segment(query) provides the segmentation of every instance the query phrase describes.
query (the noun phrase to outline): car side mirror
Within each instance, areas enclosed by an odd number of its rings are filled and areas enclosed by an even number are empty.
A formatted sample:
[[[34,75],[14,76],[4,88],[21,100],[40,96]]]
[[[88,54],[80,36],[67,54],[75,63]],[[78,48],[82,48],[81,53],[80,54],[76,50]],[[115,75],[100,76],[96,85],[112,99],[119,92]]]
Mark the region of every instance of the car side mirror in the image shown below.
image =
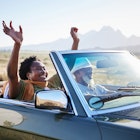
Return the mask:
[[[35,95],[35,106],[36,108],[49,109],[58,109],[63,110],[67,109],[68,101],[66,94],[63,91],[59,90],[39,90],[41,91],[37,91]]]

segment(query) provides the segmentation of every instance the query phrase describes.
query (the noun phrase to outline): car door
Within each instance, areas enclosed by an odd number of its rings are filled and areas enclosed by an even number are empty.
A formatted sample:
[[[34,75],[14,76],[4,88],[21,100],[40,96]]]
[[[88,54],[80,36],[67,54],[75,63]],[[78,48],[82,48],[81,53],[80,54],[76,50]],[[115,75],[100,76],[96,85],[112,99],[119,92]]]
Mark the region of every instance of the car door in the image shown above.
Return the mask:
[[[91,118],[83,116],[76,115],[72,112],[66,112],[58,110],[37,109],[34,107],[34,103],[32,104],[18,101],[14,101],[9,99],[0,99],[0,137],[3,139],[12,139],[17,140],[22,139],[41,140],[48,139],[48,140],[52,139],[56,139],[79,140],[77,139],[83,140],[87,139],[88,140],[93,139],[100,140],[101,138],[97,123],[96,122],[93,118]]]

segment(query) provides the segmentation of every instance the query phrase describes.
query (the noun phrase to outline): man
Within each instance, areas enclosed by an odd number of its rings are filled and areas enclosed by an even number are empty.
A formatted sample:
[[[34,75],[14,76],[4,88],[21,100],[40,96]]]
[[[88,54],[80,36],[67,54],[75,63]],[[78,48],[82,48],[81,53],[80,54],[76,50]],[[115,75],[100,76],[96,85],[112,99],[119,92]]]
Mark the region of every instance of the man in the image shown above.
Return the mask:
[[[101,95],[109,93],[113,93],[116,91],[111,91],[105,88],[105,87],[94,83],[93,76],[93,67],[89,60],[87,58],[83,57],[81,58],[77,58],[75,62],[74,66],[71,72],[72,72],[75,78],[76,82],[77,82],[80,89],[84,95],[90,94],[95,95]]]

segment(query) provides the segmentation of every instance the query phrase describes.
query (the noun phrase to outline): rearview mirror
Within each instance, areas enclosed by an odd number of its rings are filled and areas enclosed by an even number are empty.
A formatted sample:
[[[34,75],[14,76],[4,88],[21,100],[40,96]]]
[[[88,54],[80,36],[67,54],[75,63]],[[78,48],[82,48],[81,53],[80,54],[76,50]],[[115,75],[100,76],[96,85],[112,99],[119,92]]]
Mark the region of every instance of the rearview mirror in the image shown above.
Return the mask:
[[[114,67],[118,65],[118,63],[117,62],[113,60],[105,59],[106,60],[101,60],[97,61],[96,66],[98,68],[105,68]]]
[[[41,90],[37,92],[36,91],[35,100],[35,106],[36,108],[51,109],[58,109],[63,110],[67,108],[68,100],[66,95],[63,91],[59,90]]]

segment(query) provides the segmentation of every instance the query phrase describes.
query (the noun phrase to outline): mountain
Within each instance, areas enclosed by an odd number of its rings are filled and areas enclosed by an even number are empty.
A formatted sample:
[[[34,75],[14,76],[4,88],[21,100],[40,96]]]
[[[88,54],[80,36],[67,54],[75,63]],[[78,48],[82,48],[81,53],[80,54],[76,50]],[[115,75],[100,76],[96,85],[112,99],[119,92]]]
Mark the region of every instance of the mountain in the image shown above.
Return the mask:
[[[112,27],[108,26],[103,26],[100,31],[93,31],[95,30],[85,33],[87,34],[79,34],[80,41],[79,45],[79,49],[125,49],[135,51],[139,51],[140,53],[140,37],[135,37],[137,36],[133,35],[130,37],[126,37],[125,34],[124,36],[120,30],[116,30],[116,32]],[[39,51],[62,50],[67,50],[71,49],[72,42],[72,38],[70,36],[69,38],[63,39],[59,39],[55,41],[47,43],[38,44],[34,45],[30,45],[22,46],[22,50],[30,50]],[[5,48],[0,48],[1,50],[4,49],[11,49],[8,47],[3,47]]]
[[[81,42],[82,45],[79,47],[84,48],[85,48],[86,45],[89,48],[91,48],[92,45],[94,48],[97,47],[104,49],[110,49],[123,46],[131,46],[140,45],[140,37],[138,37],[134,36],[134,35],[128,38],[122,34],[120,30],[115,31],[114,29],[108,26],[104,26],[99,32],[91,31],[87,33],[80,38]]]

